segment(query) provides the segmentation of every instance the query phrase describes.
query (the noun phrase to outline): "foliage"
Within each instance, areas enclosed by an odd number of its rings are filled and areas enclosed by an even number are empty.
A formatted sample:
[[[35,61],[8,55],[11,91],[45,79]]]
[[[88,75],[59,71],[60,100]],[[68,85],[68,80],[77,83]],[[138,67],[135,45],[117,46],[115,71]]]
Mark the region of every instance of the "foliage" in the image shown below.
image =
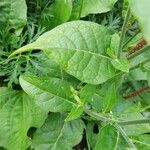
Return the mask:
[[[100,150],[146,150],[150,149],[150,125],[150,116],[149,112],[150,108],[150,86],[150,50],[149,39],[150,35],[149,18],[150,18],[148,8],[149,4],[149,0],[124,0],[120,1],[114,0],[47,0],[33,0],[9,1],[0,2],[0,22],[1,26],[0,31],[0,131],[0,149],[17,150],[29,150],[33,149],[38,150],[66,150],[77,149]]]

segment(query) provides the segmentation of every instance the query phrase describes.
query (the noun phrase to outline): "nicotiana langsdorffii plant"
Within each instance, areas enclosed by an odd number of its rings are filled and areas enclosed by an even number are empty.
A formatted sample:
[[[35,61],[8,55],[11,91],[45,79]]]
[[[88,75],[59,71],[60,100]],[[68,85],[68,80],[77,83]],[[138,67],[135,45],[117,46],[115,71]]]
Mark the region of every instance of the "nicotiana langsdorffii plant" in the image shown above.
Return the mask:
[[[27,60],[34,56],[38,65],[38,72],[33,69],[35,65],[24,73],[20,72],[19,80],[20,90],[15,90],[6,86],[0,87],[0,146],[10,150],[23,150],[27,149],[44,150],[65,150],[78,149],[76,145],[80,146],[79,149],[98,150],[146,150],[150,149],[150,125],[149,127],[150,120],[149,116],[150,104],[149,100],[150,96],[149,90],[150,80],[150,17],[149,12],[150,0],[125,0],[121,2],[123,11],[121,15],[123,19],[123,23],[122,28],[115,32],[106,26],[92,22],[86,20],[87,15],[92,14],[96,15],[110,11],[118,0],[88,0],[66,0],[44,1],[38,0],[31,4],[36,8],[38,13],[32,9],[29,14],[37,14],[36,18],[30,18],[33,22],[43,26],[46,32],[40,36],[38,35],[34,42],[30,39],[28,44],[13,52],[8,59],[26,57]],[[19,18],[25,18],[25,15],[17,16],[10,10],[11,15],[10,20],[11,26],[14,26],[15,34],[21,34],[24,24],[18,25]],[[17,2],[7,3],[13,8]],[[137,25],[136,29],[130,24]],[[15,17],[16,21],[12,21]],[[42,72],[45,67],[47,69]],[[133,27],[135,33],[133,34]],[[27,1],[27,4],[31,2]]]

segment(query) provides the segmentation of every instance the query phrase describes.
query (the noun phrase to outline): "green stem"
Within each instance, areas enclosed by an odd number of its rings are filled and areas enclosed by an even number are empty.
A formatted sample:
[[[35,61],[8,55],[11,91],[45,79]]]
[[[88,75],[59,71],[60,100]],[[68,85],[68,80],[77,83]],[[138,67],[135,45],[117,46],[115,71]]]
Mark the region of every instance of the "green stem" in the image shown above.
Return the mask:
[[[120,125],[115,124],[116,127],[122,135],[123,137],[126,141],[132,150],[137,150],[137,149],[128,136],[122,128],[123,127],[118,126]]]
[[[115,120],[108,118],[105,117],[90,110],[86,109],[84,110],[85,112],[86,113],[90,116],[97,119],[98,120],[102,120],[100,121],[111,123],[109,124],[114,124],[114,125],[119,131],[122,135],[123,137],[131,148],[133,149],[131,150],[137,150],[137,149],[128,136],[124,131],[120,125],[120,121]],[[131,122],[132,122],[133,125],[133,121],[128,121],[127,123],[127,121],[125,122],[124,122],[126,126],[128,123],[128,126],[130,122],[131,125]],[[140,123],[142,122],[137,121],[139,122],[135,121],[137,122],[134,122],[134,124],[137,123],[135,124]],[[148,123],[150,121],[149,119]],[[123,124],[124,126],[123,122],[121,122]]]
[[[150,123],[150,118],[146,118],[148,119],[135,120],[129,121],[125,121],[119,122],[118,121],[119,125],[123,125],[124,126],[129,125],[142,124]]]
[[[81,4],[79,12],[78,20],[80,20],[81,15],[83,6],[83,0],[81,0]]]
[[[99,114],[87,109],[83,110],[85,111],[85,113],[94,118],[101,121],[106,122],[113,123],[117,121],[112,119],[111,119],[100,114]]]
[[[120,40],[118,51],[118,58],[122,57],[121,56],[122,51],[123,47],[123,44],[125,36],[127,29],[128,20],[129,20],[131,13],[130,14],[130,9],[129,6],[125,17],[125,18],[122,29]]]
[[[111,123],[111,124],[116,123],[121,126],[131,125],[142,124],[150,123],[150,118],[138,120],[124,121],[120,121],[112,119],[102,115],[102,114],[97,113],[92,111],[88,109],[83,110],[85,111],[85,113],[94,118],[101,121]]]

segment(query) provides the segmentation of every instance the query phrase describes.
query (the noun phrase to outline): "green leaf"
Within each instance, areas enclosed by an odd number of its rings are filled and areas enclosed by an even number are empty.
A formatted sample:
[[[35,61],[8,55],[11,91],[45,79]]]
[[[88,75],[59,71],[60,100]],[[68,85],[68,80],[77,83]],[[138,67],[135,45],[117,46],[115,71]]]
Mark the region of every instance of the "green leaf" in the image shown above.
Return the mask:
[[[64,115],[58,114],[50,114],[44,125],[39,129],[37,129],[33,138],[33,148],[36,150],[71,150],[73,146],[77,145],[81,140],[82,138],[83,131],[84,125],[82,121],[80,120],[76,120],[68,122],[66,122],[64,121],[65,117]]]
[[[112,112],[114,115],[120,117],[118,118],[124,121],[126,121],[141,120],[146,118],[141,114],[141,109],[134,103],[130,101],[126,101],[123,99],[122,101],[121,99],[113,109]],[[123,128],[126,133],[130,136],[136,136],[141,134],[148,133],[150,130],[150,125],[148,124],[135,124],[137,125],[132,125],[124,126]]]
[[[71,75],[75,76],[75,77],[83,82],[89,83],[92,84],[98,84],[102,83],[115,76],[115,71],[116,71],[112,66],[109,59],[106,57],[92,52],[88,52],[83,50],[73,49],[67,49],[69,50],[63,49],[59,49],[51,50],[53,49],[48,49],[44,51],[46,52],[46,53],[49,57],[50,58],[55,60],[65,71]]]
[[[144,36],[149,43],[150,41],[150,16],[149,11],[150,1],[148,0],[131,0],[129,1],[130,3],[131,10],[134,16],[139,20]]]
[[[65,121],[69,121],[74,120],[78,118],[82,115],[83,112],[83,108],[85,107],[81,106],[74,106],[71,110],[71,112],[70,112],[65,120]]]
[[[0,23],[9,22],[10,26],[10,28],[14,28],[14,29],[19,32],[17,33],[21,32],[19,30],[23,28],[27,21],[27,8],[25,0],[7,0],[3,1],[0,1]]]
[[[134,136],[146,133],[149,133],[150,129],[150,125],[148,124],[138,124],[136,125],[129,125],[124,127],[124,131],[130,136]],[[131,121],[136,120],[145,119],[141,113],[132,113],[127,114],[122,114],[120,117],[120,119],[124,119],[122,120],[127,121],[133,120]]]
[[[127,59],[125,58],[121,59],[113,59],[111,62],[113,66],[117,69],[121,71],[126,72],[128,73],[129,71],[129,63]]]
[[[86,103],[92,101],[92,99],[96,91],[96,88],[97,86],[89,84],[86,84],[80,91],[80,98],[83,103]]]
[[[104,0],[75,0],[74,4],[75,3],[74,7],[76,8],[73,8],[73,13],[77,15],[78,13],[78,16],[84,17],[88,15],[88,14],[92,14],[103,13],[110,11],[113,7],[117,0],[106,0],[108,1]]]
[[[124,150],[128,148],[125,142],[125,141],[119,132],[114,126],[110,125],[107,125],[105,126],[100,130],[96,145],[95,146],[94,150],[117,150],[122,149]]]
[[[72,11],[71,15],[70,20],[79,20],[81,16],[82,7],[83,1],[84,0],[73,0],[72,7]]]
[[[93,150],[97,141],[99,131],[99,127],[96,123],[92,122],[88,122],[87,126],[86,127],[86,137],[89,148],[90,146]]]
[[[117,87],[117,82],[116,84],[113,80],[113,82],[107,82],[100,87],[98,88],[97,89],[94,94],[92,98],[92,101],[90,102],[93,108],[94,109],[98,112],[106,112],[111,111],[116,104],[117,100],[117,92],[116,92],[118,88]]]
[[[136,145],[139,150],[141,149],[144,150],[149,150],[150,148],[150,135],[148,134],[142,134],[144,135],[139,135],[139,136],[132,139],[133,141],[133,143],[134,141]]]
[[[27,137],[27,133],[30,127],[40,127],[43,123],[45,120],[47,116],[47,114],[38,107],[32,99],[25,93],[21,91],[21,92],[14,91],[11,89],[6,88],[2,87],[4,88],[0,88],[0,146],[4,146],[6,149],[11,150],[25,150],[30,144],[30,140],[28,136]]]
[[[37,105],[47,112],[58,112],[67,111],[71,110],[72,106],[76,106],[72,93],[70,89],[70,84],[60,79],[56,78],[45,77],[41,78],[29,75],[25,75],[27,76],[21,76],[20,79],[20,83],[25,92],[32,97],[35,101]]]
[[[111,40],[110,49],[112,52],[111,51],[109,56],[113,57],[117,56],[118,52],[119,45],[120,39],[119,35],[116,33],[114,35],[113,33]],[[108,53],[107,52],[107,54],[108,54]],[[112,53],[112,54],[111,55],[111,53]]]
[[[115,83],[109,84],[109,88],[108,86],[107,92],[104,98],[103,103],[103,112],[106,112],[111,111],[115,104],[116,104],[117,100],[117,95],[116,91],[117,89]]]
[[[103,26],[99,25],[95,23],[83,21],[71,21],[73,22],[66,23],[57,27],[54,29],[44,34],[35,42],[19,49],[19,50],[13,53],[12,55],[22,52],[34,49],[43,49],[49,57],[49,58],[54,60],[69,74],[84,82],[92,84],[98,84],[102,83],[115,76],[116,72],[116,70],[112,65],[110,61],[111,59],[110,58],[105,56],[106,51],[110,43],[110,38],[111,36],[108,30]]]
[[[40,17],[40,24],[48,29],[50,29],[54,27],[67,21],[70,17],[72,9],[72,1],[70,0],[55,0],[52,5],[49,5],[51,6],[45,8]]]

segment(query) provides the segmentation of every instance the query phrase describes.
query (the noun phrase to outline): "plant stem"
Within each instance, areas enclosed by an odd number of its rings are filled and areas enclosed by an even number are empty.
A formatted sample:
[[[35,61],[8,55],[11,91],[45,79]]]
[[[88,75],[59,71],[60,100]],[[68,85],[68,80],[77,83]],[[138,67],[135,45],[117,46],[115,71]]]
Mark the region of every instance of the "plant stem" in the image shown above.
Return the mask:
[[[124,121],[120,122],[122,121],[118,122],[120,124],[118,125],[123,125],[124,126],[129,125],[142,124],[150,123],[150,118],[146,118],[148,119],[135,120],[129,121]]]
[[[130,8],[129,6],[125,17],[125,18],[122,28],[121,36],[118,50],[118,58],[122,57],[121,56],[123,45],[124,40],[127,29],[128,20],[129,20],[131,13],[130,12]]]
[[[140,50],[136,52],[130,56],[129,55],[128,60],[130,60],[143,53],[149,50],[150,50],[150,45],[148,45],[146,46]]]
[[[83,110],[85,111],[85,113],[94,118],[98,120],[100,120],[104,122],[107,122],[112,123],[117,122],[117,121],[109,118],[101,115],[102,114],[99,114],[87,109]]]
[[[123,127],[121,127],[117,124],[115,124],[116,127],[122,135],[123,137],[126,141],[130,147],[131,148],[133,149],[131,150],[137,150],[137,149],[128,136],[122,128]]]
[[[107,118],[92,111],[87,109],[84,110],[85,112],[86,113],[90,116],[99,120],[110,123],[110,124],[114,124],[114,125],[119,131],[122,135],[123,137],[126,141],[130,147],[131,148],[133,149],[131,150],[137,150],[137,149],[128,136],[125,132],[120,125],[121,125],[122,124],[123,125],[127,125],[131,124],[129,125],[134,124],[141,123],[141,119],[140,121],[131,121],[121,122],[121,124],[120,124],[120,121],[115,120],[108,118]],[[147,121],[150,122],[150,119]],[[144,123],[146,122],[144,121],[143,121]],[[124,124],[122,123],[126,123]]]
[[[106,117],[101,114],[94,112],[88,109],[83,110],[85,111],[85,113],[94,118],[101,121],[111,123],[111,124],[116,123],[119,125],[123,126],[130,125],[143,124],[150,123],[150,118],[138,120],[124,121],[120,121],[116,120]]]

